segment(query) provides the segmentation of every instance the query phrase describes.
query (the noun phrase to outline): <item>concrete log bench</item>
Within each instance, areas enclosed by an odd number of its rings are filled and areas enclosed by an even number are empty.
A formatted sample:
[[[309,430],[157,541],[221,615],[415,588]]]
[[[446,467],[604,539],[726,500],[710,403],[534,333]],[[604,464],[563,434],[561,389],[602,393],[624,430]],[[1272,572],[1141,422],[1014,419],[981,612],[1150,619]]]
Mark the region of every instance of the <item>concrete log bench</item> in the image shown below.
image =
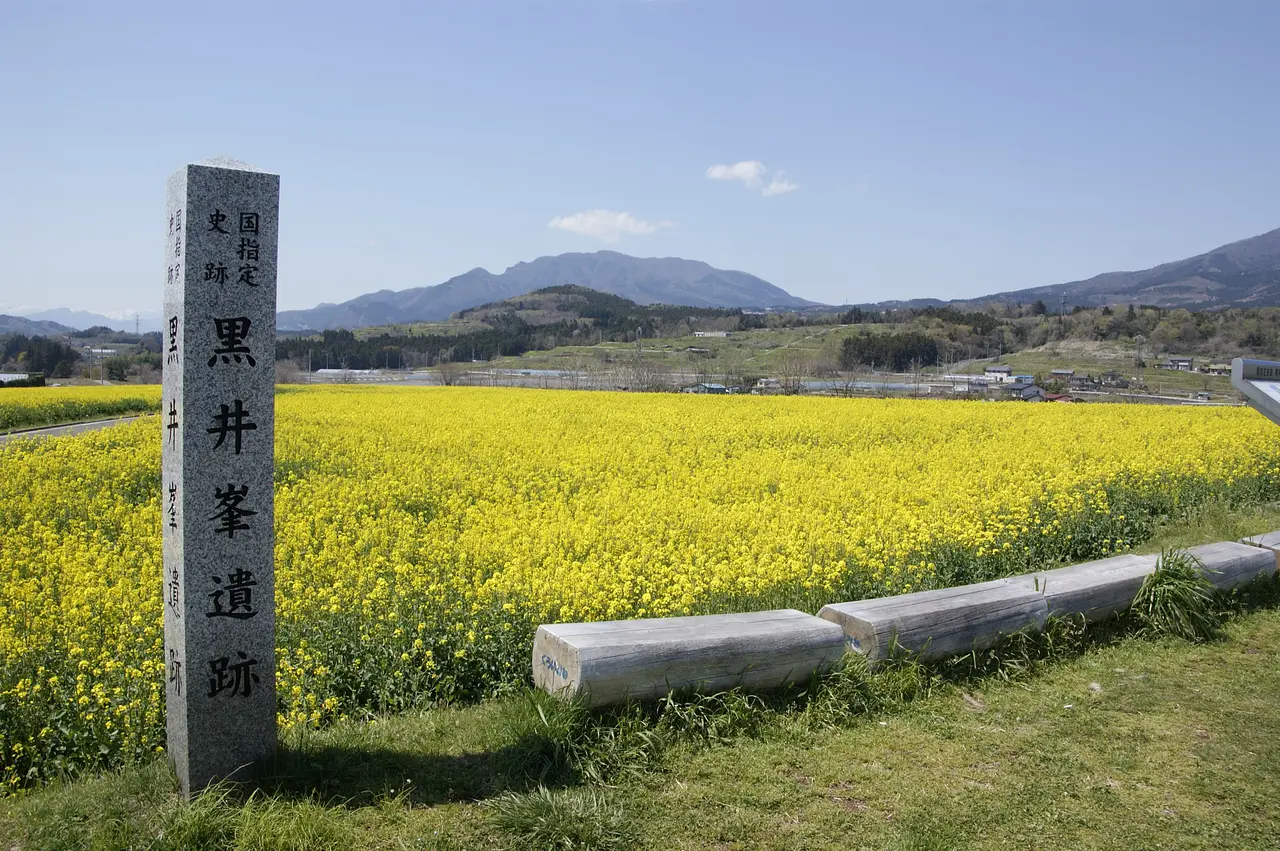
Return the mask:
[[[1251,546],[1273,550],[1273,551],[1280,550],[1280,530],[1271,532],[1247,537],[1241,540],[1241,543]]]
[[[796,610],[778,610],[752,613],[568,624],[541,625],[536,632],[532,655],[534,684],[552,694],[582,698],[591,706],[662,697],[673,691],[717,692],[736,687],[767,689],[804,681],[817,672],[833,669],[846,651],[843,634],[838,626]]]
[[[1047,605],[1041,593],[1030,587],[1000,580],[977,584],[853,602],[829,604],[819,612],[819,617],[840,625],[850,648],[876,661],[888,658],[896,646],[924,662],[989,648],[1003,636],[1027,629],[1043,629],[1047,615]]]
[[[1147,575],[1153,572],[1158,560],[1158,555],[1126,555],[1011,577],[1003,582],[1040,593],[1045,601],[1048,615],[1057,617],[1081,614],[1090,622],[1097,622],[1129,608]]]
[[[1224,591],[1250,583],[1257,579],[1275,575],[1277,567],[1277,556],[1274,550],[1249,545],[1244,543],[1222,542],[1189,548],[1188,552],[1200,560],[1209,581],[1219,589]]]

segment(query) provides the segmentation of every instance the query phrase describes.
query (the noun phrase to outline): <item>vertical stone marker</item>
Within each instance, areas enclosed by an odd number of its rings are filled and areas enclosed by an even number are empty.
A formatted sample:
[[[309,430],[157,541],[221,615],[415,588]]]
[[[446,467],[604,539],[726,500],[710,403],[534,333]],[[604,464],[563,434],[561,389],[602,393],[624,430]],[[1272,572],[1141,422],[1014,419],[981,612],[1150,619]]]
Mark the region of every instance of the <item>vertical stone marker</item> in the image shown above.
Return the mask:
[[[182,168],[168,180],[165,304],[166,328],[162,412],[162,473],[167,733],[168,753],[186,797],[218,779],[243,777],[248,766],[275,753],[276,737],[273,521],[274,375],[279,177],[233,161],[212,161]]]

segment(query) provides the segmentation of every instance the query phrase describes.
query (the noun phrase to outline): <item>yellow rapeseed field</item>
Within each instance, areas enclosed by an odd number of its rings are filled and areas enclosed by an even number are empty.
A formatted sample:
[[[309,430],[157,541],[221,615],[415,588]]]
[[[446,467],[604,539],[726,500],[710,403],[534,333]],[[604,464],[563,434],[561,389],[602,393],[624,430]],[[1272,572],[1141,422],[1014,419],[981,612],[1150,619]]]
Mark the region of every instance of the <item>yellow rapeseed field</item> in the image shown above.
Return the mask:
[[[1154,520],[1216,497],[1244,503],[1280,497],[1280,432],[1246,409],[656,395],[497,389],[332,387],[283,391],[277,398],[277,584],[280,716],[286,728],[481,696],[528,677],[528,643],[538,622],[654,616],[790,605],[815,610],[821,603],[986,578],[1037,564],[1099,556],[1143,538]],[[163,747],[159,421],[153,418],[75,438],[11,442],[0,449],[0,788],[20,788],[46,777],[143,759]]]
[[[159,385],[112,386],[108,385],[52,388],[0,388],[0,432],[55,423],[83,421],[145,411],[153,411],[159,408],[161,393]]]

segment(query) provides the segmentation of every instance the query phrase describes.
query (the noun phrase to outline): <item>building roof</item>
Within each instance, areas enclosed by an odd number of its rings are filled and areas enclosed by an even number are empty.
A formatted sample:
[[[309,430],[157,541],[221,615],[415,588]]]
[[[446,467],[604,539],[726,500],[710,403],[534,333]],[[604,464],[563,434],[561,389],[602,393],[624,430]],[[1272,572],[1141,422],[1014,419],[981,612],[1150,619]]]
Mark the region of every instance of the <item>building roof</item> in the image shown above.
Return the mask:
[[[986,372],[997,372],[1012,373],[1012,367],[1001,365],[986,366],[984,370]]]

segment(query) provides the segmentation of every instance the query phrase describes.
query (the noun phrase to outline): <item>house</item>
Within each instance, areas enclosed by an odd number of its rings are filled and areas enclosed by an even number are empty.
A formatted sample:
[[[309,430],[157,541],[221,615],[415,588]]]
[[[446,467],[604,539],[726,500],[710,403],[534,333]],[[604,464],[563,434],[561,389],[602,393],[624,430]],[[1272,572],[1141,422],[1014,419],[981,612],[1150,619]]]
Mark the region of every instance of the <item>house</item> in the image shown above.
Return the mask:
[[[993,365],[984,368],[984,376],[990,380],[999,383],[1006,383],[1012,380],[1012,367],[1001,365]]]
[[[781,393],[783,389],[780,381],[775,378],[760,378],[750,392],[751,394],[758,395],[765,395],[773,393]]]
[[[725,385],[717,383],[708,383],[704,382],[688,387],[683,388],[682,392],[686,393],[703,394],[727,394],[729,391]]]
[[[1020,382],[1015,382],[1007,385],[1007,389],[1013,399],[1022,401],[1033,402],[1040,402],[1045,401],[1046,393],[1043,389],[1037,385]]]
[[[1050,371],[1050,378],[1057,380],[1069,380],[1074,377],[1074,369],[1055,369]]]
[[[1193,358],[1181,358],[1171,357],[1159,366],[1164,369],[1189,372],[1193,370],[1194,363]]]
[[[1035,375],[1015,375],[1012,379],[1014,383],[1018,383],[1031,384],[1035,382]]]
[[[1202,367],[1202,371],[1208,374],[1213,375],[1229,376],[1231,372],[1231,365],[1228,363],[1217,363],[1210,364],[1206,367]]]
[[[1093,390],[1100,386],[1101,382],[1090,375],[1078,376],[1073,376],[1067,380],[1067,386],[1072,390]]]
[[[1074,403],[1078,401],[1077,399],[1067,394],[1063,394],[1045,393],[1043,399],[1045,402],[1055,402]]]

